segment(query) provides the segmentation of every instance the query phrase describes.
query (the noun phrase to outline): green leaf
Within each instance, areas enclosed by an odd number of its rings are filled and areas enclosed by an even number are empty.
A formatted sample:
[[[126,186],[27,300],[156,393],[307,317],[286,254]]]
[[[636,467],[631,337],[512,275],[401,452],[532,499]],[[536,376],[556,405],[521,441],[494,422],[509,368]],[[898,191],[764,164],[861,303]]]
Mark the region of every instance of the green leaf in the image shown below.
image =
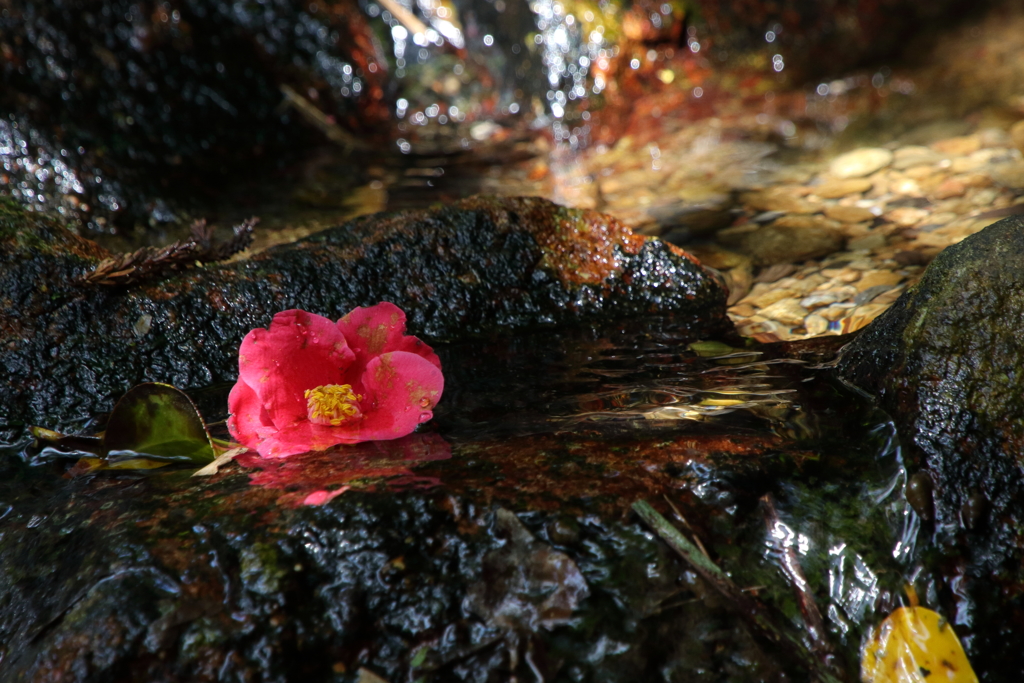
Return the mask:
[[[189,397],[173,386],[159,383],[147,383],[133,387],[118,401],[110,415],[104,437],[105,445],[109,452],[130,451],[140,455],[176,460],[183,459],[202,466],[214,460],[214,448],[202,418]]]
[[[427,646],[423,646],[416,651],[410,663],[410,667],[414,669],[421,667],[425,661],[431,649]]]
[[[709,341],[698,341],[690,344],[688,348],[700,357],[714,359],[717,363],[727,365],[737,365],[751,362],[763,353],[759,352],[732,347],[722,342],[707,340]]]

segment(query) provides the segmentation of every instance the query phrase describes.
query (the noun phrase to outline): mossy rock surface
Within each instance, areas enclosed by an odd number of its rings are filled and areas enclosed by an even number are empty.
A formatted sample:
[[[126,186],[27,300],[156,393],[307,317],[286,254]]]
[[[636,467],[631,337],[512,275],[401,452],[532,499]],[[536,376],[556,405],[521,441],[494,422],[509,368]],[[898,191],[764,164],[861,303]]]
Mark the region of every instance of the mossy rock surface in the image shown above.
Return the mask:
[[[922,509],[925,526],[934,525],[937,548],[947,559],[949,589],[978,605],[1005,600],[1021,619],[1022,558],[1024,554],[1024,335],[1024,218],[1014,216],[994,224],[940,253],[922,278],[842,352],[837,371],[844,380],[875,396],[882,408],[893,417],[905,449],[912,491]]]
[[[135,481],[128,479],[71,483],[39,496],[49,485],[37,475],[7,473],[37,488],[34,502],[3,487],[0,499],[16,506],[0,539],[0,575],[6,587],[0,600],[0,678],[6,681],[210,681],[227,680],[355,682],[362,666],[390,680],[504,681],[511,671],[596,675],[612,682],[653,676],[661,665],[678,672],[732,666],[723,647],[746,654],[745,668],[771,672],[774,668],[736,621],[714,605],[654,614],[659,602],[679,592],[680,561],[633,520],[586,521],[551,513],[515,514],[446,492],[349,492],[323,507],[283,508],[274,505],[275,492],[251,488],[239,472],[217,482],[189,488],[188,473]]]
[[[117,398],[138,382],[159,381],[190,390],[236,379],[238,346],[248,330],[267,326],[275,312],[298,307],[336,320],[353,308],[390,300],[407,312],[410,332],[434,342],[516,328],[665,314],[678,315],[680,324],[709,334],[726,328],[725,292],[713,275],[685,252],[660,241],[639,237],[614,219],[592,211],[568,209],[540,199],[469,199],[438,209],[368,216],[237,263],[204,266],[133,286],[86,285],[80,281],[106,254],[40,214],[25,213],[9,203],[0,204],[0,283],[0,382],[6,397],[0,408],[0,434],[10,438],[32,423],[56,428],[110,409]]]
[[[974,493],[983,493],[996,510],[1021,501],[1021,473],[1024,461],[1024,218],[1012,217],[997,223],[943,251],[929,267],[923,278],[843,351],[838,371],[845,380],[878,397],[882,407],[894,416],[908,444],[922,457],[920,464],[931,471],[939,494],[939,524],[958,524],[960,509]]]

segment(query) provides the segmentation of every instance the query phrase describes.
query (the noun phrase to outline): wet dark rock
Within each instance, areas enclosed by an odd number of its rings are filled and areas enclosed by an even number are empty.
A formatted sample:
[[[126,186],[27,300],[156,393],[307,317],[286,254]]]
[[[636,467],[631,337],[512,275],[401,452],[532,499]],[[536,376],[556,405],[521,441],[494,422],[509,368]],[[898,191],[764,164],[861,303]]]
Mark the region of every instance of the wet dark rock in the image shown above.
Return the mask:
[[[1020,322],[1024,313],[1024,219],[1013,216],[992,225],[937,255],[920,282],[902,295],[888,311],[873,322],[842,352],[837,371],[842,378],[876,397],[881,407],[893,417],[906,448],[911,470],[918,469],[933,482],[935,529],[942,551],[966,566],[967,580],[951,581],[951,591],[980,607],[1004,599],[996,595],[1022,595],[1024,546],[1024,389],[1024,346],[1021,341]],[[1010,657],[1011,645],[990,641],[990,658]],[[1016,597],[1012,603],[1016,620],[1024,619],[1024,607]],[[969,621],[976,623],[986,618],[977,612]]]
[[[735,238],[737,249],[753,258],[758,265],[765,266],[789,263],[796,263],[833,253],[843,246],[843,237],[828,220],[817,217],[793,216],[785,216],[769,224]]]
[[[251,329],[267,325],[275,312],[297,307],[336,319],[356,306],[392,301],[407,311],[410,332],[435,341],[511,328],[662,314],[678,314],[679,324],[712,333],[726,329],[724,289],[699,263],[674,246],[636,236],[612,218],[590,211],[565,209],[544,200],[474,198],[439,209],[362,218],[291,245],[271,249],[239,263],[205,266],[138,285],[108,287],[81,283],[82,277],[95,267],[105,252],[39,214],[25,213],[9,203],[0,203],[0,381],[6,396],[0,411],[0,434],[12,435],[31,422],[55,427],[105,411],[132,385],[146,381],[166,382],[187,390],[236,379],[239,340]]]
[[[926,472],[917,472],[909,478],[906,487],[905,495],[908,502],[918,515],[926,521],[930,521],[934,515],[933,510],[934,506],[933,499],[933,486],[930,475]]]
[[[79,482],[55,490],[29,472],[19,482],[51,489],[31,502],[12,494],[6,483],[0,501],[18,506],[5,518],[0,571],[5,587],[0,603],[0,677],[9,681],[163,680],[354,681],[361,666],[395,682],[410,674],[436,681],[497,681],[532,671],[605,673],[605,680],[626,681],[653,674],[659,665],[682,671],[730,665],[721,648],[744,652],[746,669],[773,670],[739,627],[716,609],[700,606],[647,617],[643,610],[649,600],[673,595],[680,563],[632,522],[590,524],[571,557],[538,541],[504,541],[502,529],[523,524],[508,510],[493,512],[461,499],[464,510],[452,510],[450,497],[436,493],[350,493],[321,508],[280,509],[266,491],[248,487],[245,476],[235,473],[217,483],[190,488],[186,473],[149,479]],[[520,623],[520,617],[540,619],[543,625]]]
[[[541,79],[527,77],[538,70],[540,61],[487,48],[488,60],[456,59],[451,48],[431,47],[432,65],[409,64],[410,78],[397,78],[389,24],[362,3],[206,0],[47,2],[12,0],[0,15],[0,190],[25,204],[59,210],[91,233],[128,233],[135,224],[158,226],[183,220],[183,215],[209,204],[232,177],[275,169],[329,139],[354,147],[374,141],[387,145],[392,137],[394,100],[403,95],[417,111],[430,104],[457,105],[472,118],[475,103],[498,92],[522,89],[528,101]],[[506,50],[536,29],[526,3],[510,3],[505,14],[480,1],[466,18],[475,28],[464,36],[467,48],[484,51],[483,35],[496,36]],[[333,128],[310,124],[304,110],[329,119]],[[455,93],[429,85],[446,76],[454,81]],[[450,73],[456,61],[465,68],[461,80]],[[468,132],[451,130],[456,140]],[[522,82],[511,83],[518,70]]]
[[[908,445],[913,448],[934,479],[937,523],[950,528],[959,526],[958,511],[977,490],[986,493],[994,511],[1019,514],[1024,472],[1024,376],[1019,370],[1024,360],[1019,323],[1024,307],[1024,219],[1011,216],[943,251],[931,264],[919,284],[905,292],[889,310],[880,317],[843,351],[837,371],[845,380],[878,397],[881,406],[895,418]],[[1007,527],[1001,533],[1016,534]]]
[[[513,512],[499,507],[493,515],[496,537],[506,540],[504,545],[484,556],[480,581],[470,587],[468,606],[473,613],[502,630],[510,653],[510,668],[516,669],[519,656],[524,654],[533,666],[530,636],[542,628],[550,630],[568,623],[580,605],[590,594],[586,581],[575,562],[567,555],[535,539]],[[525,644],[525,653],[520,652]]]
[[[987,500],[983,494],[979,493],[973,493],[967,500],[961,509],[961,516],[964,526],[969,530],[977,529],[983,526],[986,522],[988,511],[988,507]]]
[[[369,72],[344,84],[343,65],[361,69],[376,59],[369,27],[356,5],[336,4],[337,12],[311,11],[306,3],[279,2],[250,4],[213,1],[150,3],[116,0],[108,1],[39,3],[17,1],[5,4],[0,29],[0,142],[28,141],[25,147],[1,144],[6,191],[23,203],[60,210],[101,232],[128,227],[140,219],[161,223],[176,218],[167,198],[186,199],[190,193],[202,193],[204,184],[242,169],[241,165],[317,139],[288,112],[281,112],[279,84],[287,82],[302,90],[322,90],[329,112],[342,116],[355,114],[351,99],[341,95],[358,79],[366,90],[366,119],[374,119],[369,103],[382,97],[381,80]]]

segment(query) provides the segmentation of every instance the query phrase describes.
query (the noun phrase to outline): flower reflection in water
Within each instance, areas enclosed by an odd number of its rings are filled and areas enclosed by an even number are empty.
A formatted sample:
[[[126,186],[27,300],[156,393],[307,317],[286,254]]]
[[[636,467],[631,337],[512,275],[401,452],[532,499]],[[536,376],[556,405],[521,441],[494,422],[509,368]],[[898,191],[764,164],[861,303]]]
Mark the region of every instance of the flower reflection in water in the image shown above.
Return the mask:
[[[324,504],[347,490],[384,484],[391,488],[429,488],[440,484],[439,478],[414,475],[413,470],[422,463],[451,458],[451,447],[439,434],[410,434],[400,439],[337,446],[325,451],[313,451],[284,458],[260,458],[254,451],[241,455],[236,460],[241,466],[259,470],[250,474],[251,484],[285,492],[278,502],[292,506]]]

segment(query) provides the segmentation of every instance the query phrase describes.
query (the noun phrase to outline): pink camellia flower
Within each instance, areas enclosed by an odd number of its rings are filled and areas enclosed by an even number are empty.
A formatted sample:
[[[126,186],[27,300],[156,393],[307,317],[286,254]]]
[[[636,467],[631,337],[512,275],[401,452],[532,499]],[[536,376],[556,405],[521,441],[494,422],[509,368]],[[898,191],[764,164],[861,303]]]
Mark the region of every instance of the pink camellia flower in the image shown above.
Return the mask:
[[[432,418],[432,410],[442,395],[444,382],[439,360],[430,347],[415,337],[405,335],[405,314],[396,305],[384,302],[368,308],[357,308],[335,323],[324,317],[295,309],[276,314],[268,329],[258,328],[246,334],[239,352],[239,377],[229,396],[229,431],[238,442],[265,457],[282,457],[303,452],[324,450],[334,445],[393,439],[410,434],[417,425]]]

